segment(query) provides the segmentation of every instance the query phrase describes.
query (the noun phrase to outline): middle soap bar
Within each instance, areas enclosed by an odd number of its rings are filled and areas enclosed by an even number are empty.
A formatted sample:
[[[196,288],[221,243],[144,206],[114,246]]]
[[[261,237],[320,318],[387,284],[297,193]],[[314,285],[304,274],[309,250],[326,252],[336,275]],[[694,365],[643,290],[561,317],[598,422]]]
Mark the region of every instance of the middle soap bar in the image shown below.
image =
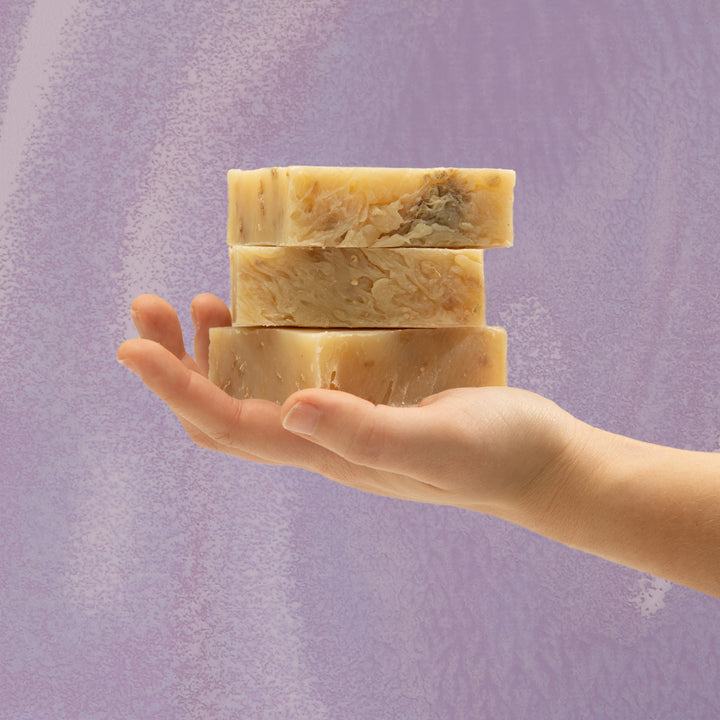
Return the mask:
[[[462,250],[430,248],[309,248],[230,246],[232,323],[237,326],[273,326],[373,328],[475,326],[485,325],[483,251],[475,249]]]

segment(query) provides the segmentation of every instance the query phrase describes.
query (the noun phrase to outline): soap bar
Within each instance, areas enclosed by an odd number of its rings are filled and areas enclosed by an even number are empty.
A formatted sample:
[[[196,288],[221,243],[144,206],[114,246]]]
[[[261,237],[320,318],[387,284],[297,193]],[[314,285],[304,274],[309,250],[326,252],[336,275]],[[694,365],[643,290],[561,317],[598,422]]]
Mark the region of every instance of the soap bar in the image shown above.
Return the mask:
[[[430,169],[292,166],[247,170],[229,170],[228,175],[229,202],[227,244],[338,247],[466,247],[483,248],[512,246],[513,240],[513,199],[515,172],[510,170],[438,168]]]
[[[378,404],[403,405],[415,404],[425,397],[449,388],[506,384],[506,361],[507,339],[505,329],[498,327],[485,326],[476,328],[345,330],[320,330],[289,328],[260,328],[218,327],[210,330],[209,379],[224,391],[237,398],[261,398],[281,403],[294,391],[309,387],[321,387],[346,391]]]
[[[233,325],[254,326],[346,327],[441,327],[453,325],[474,326],[485,324],[483,251],[475,249],[397,248],[321,248],[230,246],[231,279],[231,312]]]

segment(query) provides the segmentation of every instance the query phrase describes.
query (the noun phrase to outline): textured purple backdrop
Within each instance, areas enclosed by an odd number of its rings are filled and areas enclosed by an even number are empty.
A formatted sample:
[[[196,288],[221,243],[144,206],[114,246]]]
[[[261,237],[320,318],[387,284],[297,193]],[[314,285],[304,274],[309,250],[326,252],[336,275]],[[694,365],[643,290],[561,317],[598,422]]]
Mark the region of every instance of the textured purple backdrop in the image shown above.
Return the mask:
[[[477,514],[376,499],[298,470],[264,468],[197,449],[163,405],[114,360],[117,344],[134,334],[127,309],[135,294],[155,291],[179,307],[189,335],[189,300],[203,290],[227,297],[229,284],[224,234],[227,168],[290,164],[507,166],[518,171],[515,248],[486,253],[489,321],[508,327],[510,382],[545,394],[590,423],[647,440],[702,450],[720,449],[720,10],[714,0],[609,2],[342,0],[167,0],[155,3],[121,0],[6,0],[0,4],[0,285],[2,421],[0,429],[0,718],[12,720],[311,718],[708,719],[720,716],[720,601],[552,543],[522,529]]]

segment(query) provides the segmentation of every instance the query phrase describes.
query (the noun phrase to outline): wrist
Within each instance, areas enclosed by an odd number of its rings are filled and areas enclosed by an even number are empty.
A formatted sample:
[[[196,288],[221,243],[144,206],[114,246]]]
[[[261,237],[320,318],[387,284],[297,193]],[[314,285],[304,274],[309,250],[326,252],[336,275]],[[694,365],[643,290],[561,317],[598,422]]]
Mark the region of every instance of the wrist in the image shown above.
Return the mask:
[[[594,427],[569,415],[568,420],[560,427],[555,451],[530,484],[515,508],[516,518],[509,518],[530,529],[565,544],[576,547],[581,545],[587,516],[596,509],[598,494],[603,492],[618,450],[618,445],[624,438]]]

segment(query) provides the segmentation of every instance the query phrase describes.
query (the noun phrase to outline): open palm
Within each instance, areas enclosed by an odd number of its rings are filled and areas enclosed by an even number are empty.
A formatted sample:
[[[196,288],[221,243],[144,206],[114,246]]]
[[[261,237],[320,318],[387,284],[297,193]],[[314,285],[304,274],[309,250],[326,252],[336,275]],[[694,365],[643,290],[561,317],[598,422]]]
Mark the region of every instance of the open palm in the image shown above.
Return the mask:
[[[307,468],[344,484],[381,495],[417,501],[458,506],[503,515],[502,508],[515,506],[521,497],[537,497],[538,484],[562,458],[567,446],[573,442],[580,423],[549,400],[523,390],[497,387],[453,389],[434,395],[411,407],[378,406],[346,393],[330,390],[308,389],[293,394],[282,407],[262,399],[235,400],[208,380],[209,327],[231,324],[230,313],[222,300],[205,293],[194,298],[191,308],[195,326],[194,359],[186,352],[177,313],[166,301],[154,295],[142,295],[134,301],[131,312],[140,337],[121,344],[117,358],[131,369],[175,412],[193,441],[198,445],[256,462]]]

